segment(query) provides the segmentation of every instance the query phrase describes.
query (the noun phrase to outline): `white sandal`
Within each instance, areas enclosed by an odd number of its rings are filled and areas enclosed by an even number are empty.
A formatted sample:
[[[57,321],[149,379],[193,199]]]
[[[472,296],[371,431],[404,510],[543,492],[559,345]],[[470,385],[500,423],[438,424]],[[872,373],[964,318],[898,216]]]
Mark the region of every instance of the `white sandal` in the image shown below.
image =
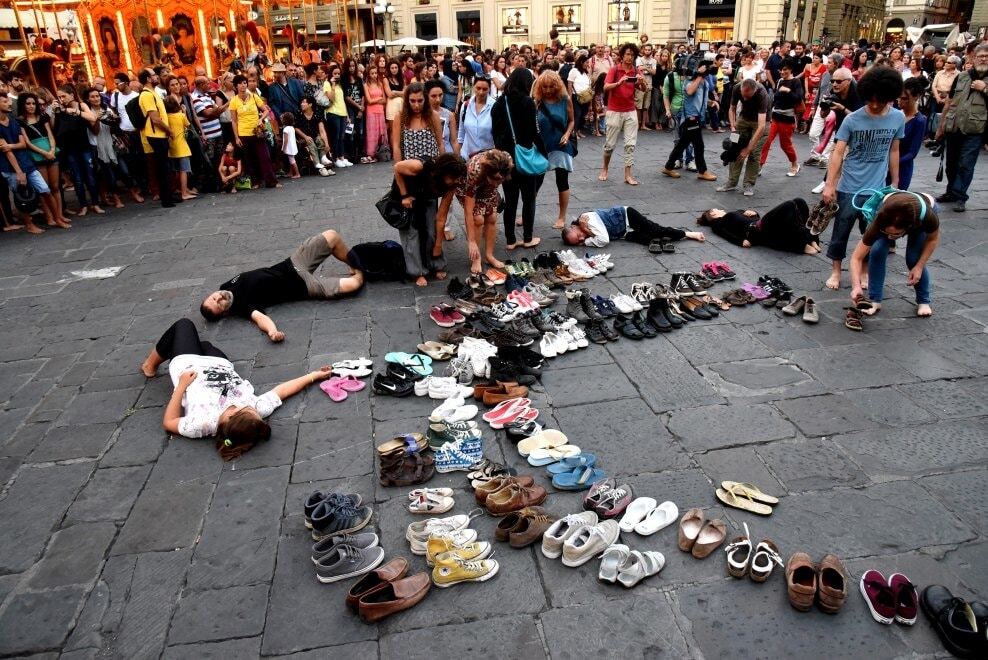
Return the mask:
[[[769,539],[765,539],[757,545],[751,561],[750,576],[753,581],[761,583],[766,581],[770,576],[776,563],[782,568],[784,564],[778,552],[777,546]]]
[[[679,518],[679,511],[677,506],[671,501],[665,501],[651,511],[639,522],[634,527],[634,531],[640,535],[645,536],[651,535],[673,523]]]
[[[617,581],[619,570],[624,566],[630,555],[630,548],[622,544],[614,544],[606,548],[601,558],[601,562],[598,574],[598,579],[602,581],[613,583]]]
[[[411,501],[408,506],[408,510],[412,513],[431,514],[440,514],[451,510],[455,504],[453,497],[443,496],[427,492],[421,495],[416,499]]]
[[[631,551],[629,558],[619,570],[618,581],[627,588],[631,588],[644,579],[660,572],[664,566],[665,560],[663,553],[652,551]]]
[[[451,497],[454,493],[453,489],[449,488],[419,488],[413,490],[408,493],[408,500],[415,500],[423,496],[430,495],[434,495],[442,497]]]
[[[744,535],[737,538],[725,547],[725,551],[727,554],[727,569],[729,574],[736,578],[744,578],[748,572],[752,557],[752,546],[749,531],[746,523],[743,523],[744,531]]]

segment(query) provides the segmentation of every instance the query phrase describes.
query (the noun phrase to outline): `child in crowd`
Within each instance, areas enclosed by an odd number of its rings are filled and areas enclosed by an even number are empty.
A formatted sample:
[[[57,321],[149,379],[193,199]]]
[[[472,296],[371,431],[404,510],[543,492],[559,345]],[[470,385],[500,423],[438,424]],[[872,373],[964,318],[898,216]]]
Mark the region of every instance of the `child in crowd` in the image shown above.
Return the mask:
[[[605,209],[600,209],[580,215],[571,225],[562,230],[562,241],[568,245],[581,245],[600,248],[604,247],[612,240],[623,239],[649,246],[653,241],[673,242],[687,238],[703,242],[705,238],[704,233],[696,231],[684,231],[680,229],[664,227],[650,220],[632,207],[617,206]]]
[[[282,125],[282,136],[281,149],[289,164],[291,179],[297,179],[301,177],[296,160],[298,152],[296,132],[294,126],[295,120],[294,115],[290,112],[285,112],[280,115],[280,121]]]
[[[243,173],[243,169],[241,161],[235,149],[234,144],[231,142],[226,145],[218,170],[223,191],[227,193],[237,193],[235,185],[236,180],[241,177]]]
[[[191,171],[191,150],[186,139],[186,131],[191,124],[178,102],[173,97],[169,96],[163,99],[170,131],[168,156],[173,170],[177,174],[181,199],[184,201],[198,197],[188,190],[188,176]]]
[[[811,150],[809,157],[804,163],[808,165],[817,164],[826,164],[833,147],[833,135],[836,125],[836,113],[831,111],[831,104],[827,101],[821,101],[819,105],[819,113],[814,119],[809,132],[809,139],[814,146]]]

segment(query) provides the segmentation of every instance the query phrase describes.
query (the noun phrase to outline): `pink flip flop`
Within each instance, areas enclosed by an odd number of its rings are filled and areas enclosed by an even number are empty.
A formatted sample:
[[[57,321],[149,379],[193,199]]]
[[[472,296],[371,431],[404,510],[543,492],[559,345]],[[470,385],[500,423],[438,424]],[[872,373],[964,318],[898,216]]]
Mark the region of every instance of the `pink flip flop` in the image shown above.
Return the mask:
[[[352,375],[346,375],[348,376],[339,377],[338,386],[341,389],[346,392],[357,392],[363,390],[366,386],[365,382]]]
[[[760,286],[749,283],[744,283],[741,288],[752,295],[757,300],[765,300],[770,295]]]
[[[320,384],[320,388],[335,402],[343,402],[347,397],[347,392],[343,390],[342,386],[343,378],[334,376],[329,379],[324,381]]]

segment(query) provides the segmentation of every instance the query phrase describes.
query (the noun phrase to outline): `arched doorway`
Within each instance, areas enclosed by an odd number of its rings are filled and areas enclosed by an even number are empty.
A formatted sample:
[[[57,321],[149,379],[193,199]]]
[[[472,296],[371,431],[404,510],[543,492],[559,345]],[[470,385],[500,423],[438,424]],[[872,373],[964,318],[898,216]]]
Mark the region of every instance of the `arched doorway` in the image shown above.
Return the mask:
[[[886,23],[885,34],[885,43],[892,43],[899,42],[904,39],[905,31],[905,23],[903,19],[899,18],[893,18]]]

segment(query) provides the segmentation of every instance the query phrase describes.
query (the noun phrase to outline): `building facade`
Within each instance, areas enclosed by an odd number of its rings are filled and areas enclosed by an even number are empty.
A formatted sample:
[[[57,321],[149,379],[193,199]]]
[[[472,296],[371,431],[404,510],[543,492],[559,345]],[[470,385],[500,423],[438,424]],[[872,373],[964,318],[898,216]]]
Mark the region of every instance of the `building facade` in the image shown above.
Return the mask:
[[[970,32],[982,40],[988,38],[988,0],[974,0],[970,21]]]

